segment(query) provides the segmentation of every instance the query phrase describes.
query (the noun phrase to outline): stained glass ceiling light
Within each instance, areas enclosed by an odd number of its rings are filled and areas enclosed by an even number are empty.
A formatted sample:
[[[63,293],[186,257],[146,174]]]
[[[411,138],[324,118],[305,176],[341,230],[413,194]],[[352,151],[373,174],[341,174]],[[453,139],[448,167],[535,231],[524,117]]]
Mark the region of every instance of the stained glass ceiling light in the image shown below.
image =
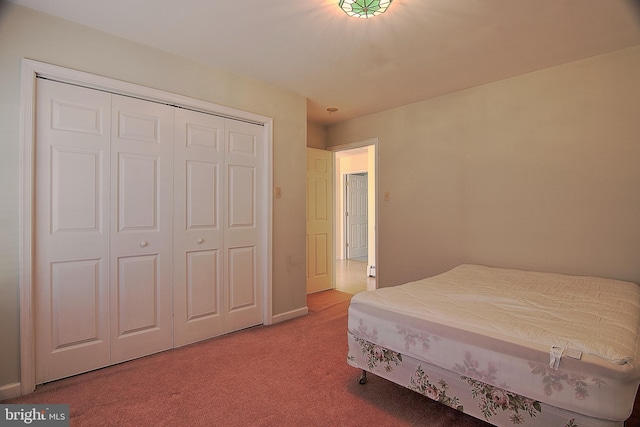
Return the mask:
[[[360,18],[369,18],[384,13],[387,9],[393,0],[340,0],[339,5],[349,16]]]

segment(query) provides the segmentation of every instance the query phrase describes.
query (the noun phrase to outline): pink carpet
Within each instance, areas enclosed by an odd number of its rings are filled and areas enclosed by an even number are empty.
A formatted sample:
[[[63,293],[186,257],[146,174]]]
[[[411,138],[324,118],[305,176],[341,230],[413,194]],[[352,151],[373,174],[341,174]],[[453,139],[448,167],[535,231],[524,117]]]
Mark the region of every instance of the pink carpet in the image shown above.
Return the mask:
[[[475,427],[489,425],[372,375],[364,387],[357,383],[360,371],[346,364],[347,306],[352,295],[336,291],[327,291],[308,296],[309,315],[271,326],[260,326],[96,371],[43,385],[32,394],[2,403],[59,403],[70,404],[71,426],[391,426]],[[627,427],[639,426],[637,403],[636,410]]]

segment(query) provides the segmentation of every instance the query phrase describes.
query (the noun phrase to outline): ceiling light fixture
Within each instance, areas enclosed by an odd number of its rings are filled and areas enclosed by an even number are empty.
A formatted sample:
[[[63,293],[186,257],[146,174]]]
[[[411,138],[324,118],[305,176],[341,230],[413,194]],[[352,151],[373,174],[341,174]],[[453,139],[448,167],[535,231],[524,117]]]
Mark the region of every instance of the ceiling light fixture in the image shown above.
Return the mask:
[[[393,0],[340,0],[339,5],[344,11],[348,15],[352,17],[363,18],[370,18],[374,16],[379,15],[385,12]]]

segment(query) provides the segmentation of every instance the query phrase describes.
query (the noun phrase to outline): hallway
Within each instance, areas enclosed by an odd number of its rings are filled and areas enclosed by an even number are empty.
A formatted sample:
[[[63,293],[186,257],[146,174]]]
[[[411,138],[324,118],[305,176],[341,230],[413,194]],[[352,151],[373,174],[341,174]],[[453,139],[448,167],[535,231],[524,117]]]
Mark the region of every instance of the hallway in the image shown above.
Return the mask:
[[[373,277],[368,277],[366,272],[367,266],[366,258],[357,258],[353,259],[344,259],[336,260],[335,268],[336,270],[336,290],[354,294],[368,289],[371,290],[376,288],[376,279]]]

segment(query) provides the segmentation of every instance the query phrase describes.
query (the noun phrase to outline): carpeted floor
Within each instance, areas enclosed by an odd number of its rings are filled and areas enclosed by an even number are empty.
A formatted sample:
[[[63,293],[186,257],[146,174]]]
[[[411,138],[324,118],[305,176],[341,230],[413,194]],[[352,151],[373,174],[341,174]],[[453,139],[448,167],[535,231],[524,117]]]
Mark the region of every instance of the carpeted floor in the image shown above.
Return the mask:
[[[477,427],[489,425],[370,374],[368,384],[361,386],[356,382],[360,372],[346,364],[347,309],[351,294],[335,291],[325,291],[308,297],[309,315],[271,326],[257,327],[40,386],[33,394],[1,403],[70,403],[71,426],[359,426],[392,426]],[[637,426],[635,418],[627,427]]]

